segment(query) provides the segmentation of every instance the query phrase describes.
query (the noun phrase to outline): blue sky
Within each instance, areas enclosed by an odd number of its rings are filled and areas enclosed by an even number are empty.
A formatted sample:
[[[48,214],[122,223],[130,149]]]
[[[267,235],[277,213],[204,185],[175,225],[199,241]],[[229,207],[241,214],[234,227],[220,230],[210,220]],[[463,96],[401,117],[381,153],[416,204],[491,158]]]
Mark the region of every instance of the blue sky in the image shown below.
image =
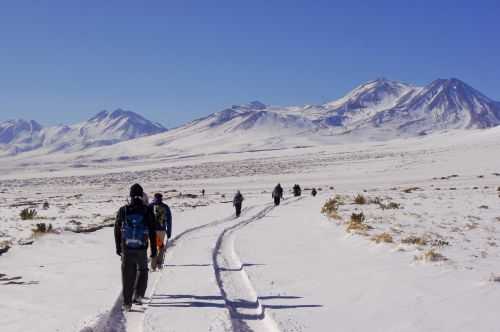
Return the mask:
[[[34,119],[44,124],[71,123],[84,120],[103,109],[125,108],[138,112],[151,119],[172,127],[231,105],[256,100],[269,104],[284,105],[320,103],[338,98],[357,85],[380,76],[417,84],[426,84],[436,78],[458,77],[493,99],[500,100],[500,5],[492,1],[296,1],[124,1],[55,1],[5,1],[0,2],[0,120],[15,118]]]

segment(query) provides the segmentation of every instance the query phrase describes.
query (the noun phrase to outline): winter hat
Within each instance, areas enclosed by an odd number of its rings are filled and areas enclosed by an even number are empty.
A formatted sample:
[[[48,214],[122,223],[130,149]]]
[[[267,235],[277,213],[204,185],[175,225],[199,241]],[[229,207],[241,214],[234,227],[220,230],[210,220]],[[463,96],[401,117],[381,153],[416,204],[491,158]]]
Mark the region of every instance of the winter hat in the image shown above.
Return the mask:
[[[144,192],[142,187],[138,184],[137,183],[133,185],[132,185],[130,189],[130,196],[131,198],[138,197],[142,197]]]
[[[163,197],[161,193],[156,193],[154,196],[154,200],[157,202],[161,202]]]

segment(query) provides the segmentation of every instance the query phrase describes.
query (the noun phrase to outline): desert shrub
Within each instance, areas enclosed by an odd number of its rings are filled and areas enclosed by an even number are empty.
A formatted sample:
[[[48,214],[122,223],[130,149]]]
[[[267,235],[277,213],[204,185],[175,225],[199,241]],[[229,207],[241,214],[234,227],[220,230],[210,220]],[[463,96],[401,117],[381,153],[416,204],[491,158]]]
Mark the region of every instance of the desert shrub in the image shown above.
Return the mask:
[[[347,232],[356,231],[364,232],[369,230],[373,228],[371,227],[365,223],[365,218],[364,214],[361,212],[359,213],[352,213],[351,217],[348,223],[347,224]]]
[[[359,195],[355,196],[354,201],[355,204],[359,204],[362,205],[367,203],[367,199],[361,194],[357,194]]]
[[[52,224],[41,223],[37,223],[39,224],[36,224],[34,229],[32,230],[35,235],[40,234],[50,233],[54,232],[54,230]]]
[[[498,192],[500,192],[500,185],[497,189]]]
[[[400,208],[400,204],[393,202],[389,202],[386,206],[385,204],[385,208],[388,209],[398,209]]]
[[[449,242],[445,240],[439,239],[437,239],[430,241],[430,243],[431,246],[439,247],[448,246],[449,244]]]
[[[323,206],[321,210],[321,213],[326,215],[328,217],[334,219],[340,219],[339,215],[338,214],[338,207],[339,203],[337,199],[335,198],[330,198]]]
[[[37,215],[38,214],[36,209],[32,208],[24,208],[20,213],[20,218],[23,220],[34,220]]]
[[[402,239],[401,242],[404,244],[423,245],[423,246],[428,244],[427,240],[425,238],[412,235]]]
[[[415,256],[416,260],[428,262],[434,262],[447,261],[448,259],[443,255],[433,249],[431,249],[421,254],[423,255]]]
[[[385,233],[378,234],[373,236],[372,239],[374,242],[379,243],[383,242],[386,243],[393,243],[393,239],[390,233],[384,232]]]
[[[383,203],[383,201],[378,197],[373,198],[375,199],[370,200],[370,203],[380,205],[378,206],[384,210],[387,209],[398,209],[400,208],[400,204],[394,202],[390,202],[387,204]]]

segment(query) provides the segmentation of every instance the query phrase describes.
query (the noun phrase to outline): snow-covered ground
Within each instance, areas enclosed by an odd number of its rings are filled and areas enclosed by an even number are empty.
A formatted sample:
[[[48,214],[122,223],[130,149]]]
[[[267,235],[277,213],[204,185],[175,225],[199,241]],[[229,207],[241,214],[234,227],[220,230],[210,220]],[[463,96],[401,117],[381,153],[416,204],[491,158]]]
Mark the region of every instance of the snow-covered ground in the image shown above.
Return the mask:
[[[0,291],[4,300],[0,303],[0,328],[4,331],[367,331],[497,331],[500,323],[495,304],[500,295],[500,282],[493,281],[500,272],[499,260],[500,252],[500,129],[494,128],[482,131],[453,132],[432,136],[379,143],[352,144],[240,153],[206,154],[137,161],[105,162],[91,169],[72,168],[63,163],[51,165],[57,172],[44,169],[9,169],[0,183],[0,242],[11,247],[0,257]],[[163,191],[174,211],[174,237],[167,255],[167,267],[162,273],[152,273],[149,291],[151,302],[143,311],[124,316],[116,309],[120,290],[119,258],[114,253],[112,231],[107,226],[119,206],[125,203],[129,185],[141,182],[149,193]],[[242,217],[235,219],[229,201],[237,188],[246,196]],[[285,204],[275,208],[271,204],[270,190],[279,181],[287,188]],[[320,188],[319,195],[313,198],[306,189],[301,199],[292,198],[289,189],[297,182],[305,189]],[[363,229],[348,233],[347,224],[353,213],[364,213]],[[329,217],[321,213],[322,207],[329,198],[337,198],[336,211]],[[37,208],[38,214],[34,220],[21,220],[19,213],[26,207]],[[53,234],[35,234],[30,230],[40,223],[52,224]],[[354,204],[354,197],[360,193],[367,200],[366,204]],[[392,243],[376,243],[373,238],[381,234]],[[104,229],[89,233],[73,233],[90,227]],[[206,198],[198,195],[203,187],[207,192]]]

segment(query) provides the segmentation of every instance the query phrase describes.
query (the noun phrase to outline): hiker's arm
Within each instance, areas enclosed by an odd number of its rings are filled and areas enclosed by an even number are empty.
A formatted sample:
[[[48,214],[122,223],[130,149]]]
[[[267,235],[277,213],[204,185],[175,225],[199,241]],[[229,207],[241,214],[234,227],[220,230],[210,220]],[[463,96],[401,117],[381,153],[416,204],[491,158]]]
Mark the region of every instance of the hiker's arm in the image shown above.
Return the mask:
[[[153,213],[151,209],[150,210],[148,207],[146,216],[149,233],[149,238],[151,246],[151,254],[154,258],[157,254],[156,237],[156,233],[157,227],[155,218]]]
[[[172,233],[172,214],[170,209],[167,205],[166,214],[166,222],[167,230],[166,228],[167,238],[170,238]]]
[[[116,249],[116,254],[121,255],[122,248],[121,241],[122,243],[121,232],[122,224],[123,220],[122,215],[122,209],[119,209],[116,216],[114,228],[114,233]]]

